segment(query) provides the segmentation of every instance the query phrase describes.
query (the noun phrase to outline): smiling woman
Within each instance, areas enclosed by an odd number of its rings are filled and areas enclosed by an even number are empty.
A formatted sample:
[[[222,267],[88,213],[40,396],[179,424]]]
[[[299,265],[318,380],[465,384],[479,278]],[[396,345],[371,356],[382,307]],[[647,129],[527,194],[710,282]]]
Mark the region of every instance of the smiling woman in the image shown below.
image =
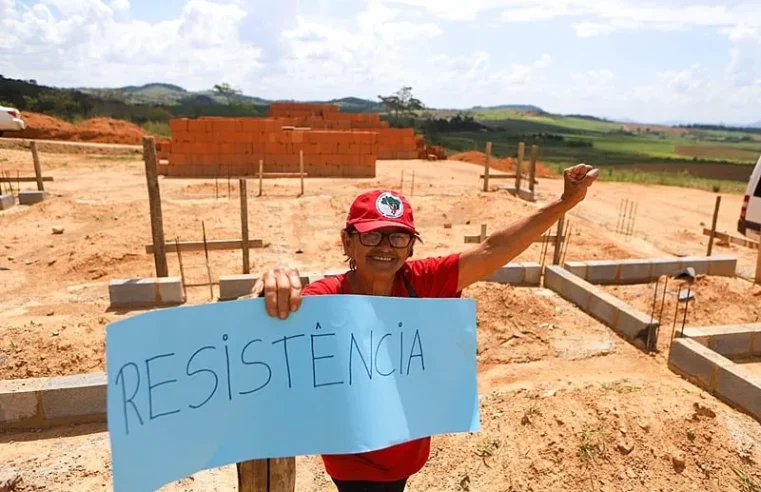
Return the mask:
[[[431,298],[458,298],[464,288],[484,279],[524,251],[564,214],[585,198],[587,189],[598,176],[598,171],[583,163],[566,170],[564,174],[564,191],[561,197],[528,216],[493,233],[484,241],[465,251],[442,256],[411,260],[415,243],[420,240],[410,203],[404,196],[388,190],[374,190],[359,195],[351,205],[341,236],[343,251],[349,262],[349,271],[338,275],[329,276],[311,283],[302,290],[298,270],[281,268],[268,271],[255,284],[249,296],[256,297],[264,294],[267,313],[284,319],[299,308],[302,296],[344,294]],[[323,460],[327,471],[341,492],[361,491],[400,492],[405,489],[408,478],[425,466],[430,450],[430,437],[425,437],[383,449],[352,455],[324,455]]]

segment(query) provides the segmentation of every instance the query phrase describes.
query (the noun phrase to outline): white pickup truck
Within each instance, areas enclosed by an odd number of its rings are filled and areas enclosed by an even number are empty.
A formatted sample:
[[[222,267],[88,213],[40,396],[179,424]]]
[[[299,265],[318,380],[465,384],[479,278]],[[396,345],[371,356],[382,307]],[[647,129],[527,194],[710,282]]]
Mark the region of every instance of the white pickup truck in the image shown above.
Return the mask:
[[[0,106],[0,136],[3,136],[4,132],[9,131],[21,131],[26,129],[26,125],[22,118],[19,110],[11,107]]]
[[[757,240],[761,239],[761,157],[759,157],[750,178],[742,206],[740,218],[738,222],[738,231],[750,239]]]

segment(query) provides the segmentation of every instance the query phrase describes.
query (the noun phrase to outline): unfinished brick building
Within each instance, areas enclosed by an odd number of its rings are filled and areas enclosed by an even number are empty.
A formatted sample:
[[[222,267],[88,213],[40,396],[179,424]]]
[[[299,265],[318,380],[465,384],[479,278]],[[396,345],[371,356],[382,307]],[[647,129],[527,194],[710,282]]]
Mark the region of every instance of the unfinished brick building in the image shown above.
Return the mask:
[[[299,173],[300,150],[303,152],[305,174],[309,177],[375,177],[376,159],[414,159],[420,156],[423,140],[410,128],[401,129],[389,128],[377,113],[359,114],[341,113],[337,105],[281,102],[271,104],[269,117],[259,118],[204,117],[196,119],[174,119],[170,120],[171,144],[162,144],[161,154],[166,153],[169,163],[162,171],[170,176],[203,177],[258,176],[260,160],[265,173]]]

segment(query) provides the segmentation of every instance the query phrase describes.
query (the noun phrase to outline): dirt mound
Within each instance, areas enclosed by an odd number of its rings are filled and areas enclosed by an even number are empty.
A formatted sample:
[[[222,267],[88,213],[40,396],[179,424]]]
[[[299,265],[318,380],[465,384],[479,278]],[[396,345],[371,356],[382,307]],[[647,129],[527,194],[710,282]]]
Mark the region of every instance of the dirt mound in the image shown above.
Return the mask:
[[[75,126],[75,133],[72,137],[73,140],[107,143],[141,144],[143,136],[150,134],[147,131],[138,126],[126,121],[107,118],[94,118],[83,122]]]
[[[451,156],[448,160],[453,160],[472,163],[483,166],[486,162],[486,154],[478,151],[468,151]],[[510,158],[500,159],[492,158],[490,164],[490,168],[496,170],[510,173],[515,171],[517,163],[517,159],[508,157]],[[541,178],[551,177],[555,175],[552,171],[541,163],[537,162],[536,167],[536,177]],[[528,170],[528,162],[524,160],[524,169]]]
[[[48,115],[28,112],[22,112],[22,116],[27,126],[26,130],[19,132],[14,132],[12,136],[22,138],[53,140],[66,140],[71,141],[139,145],[142,141],[142,136],[150,134],[146,130],[127,121],[108,118],[95,118],[87,120],[75,125]]]
[[[21,116],[27,127],[23,132],[13,134],[23,138],[46,139],[61,139],[73,133],[75,127],[71,123],[43,114],[25,112],[21,112]]]

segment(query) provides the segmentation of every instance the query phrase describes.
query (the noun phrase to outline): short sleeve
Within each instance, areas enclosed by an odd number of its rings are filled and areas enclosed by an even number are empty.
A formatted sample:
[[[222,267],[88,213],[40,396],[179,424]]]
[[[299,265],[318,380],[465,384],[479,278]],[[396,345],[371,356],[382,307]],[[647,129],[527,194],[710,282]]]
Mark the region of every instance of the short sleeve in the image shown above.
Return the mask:
[[[342,276],[328,276],[310,283],[302,289],[302,296],[317,295],[329,295],[340,294],[342,290],[341,288]]]
[[[460,297],[461,293],[457,289],[459,278],[460,252],[448,255],[408,261],[405,273],[419,297],[440,298],[447,298]]]

